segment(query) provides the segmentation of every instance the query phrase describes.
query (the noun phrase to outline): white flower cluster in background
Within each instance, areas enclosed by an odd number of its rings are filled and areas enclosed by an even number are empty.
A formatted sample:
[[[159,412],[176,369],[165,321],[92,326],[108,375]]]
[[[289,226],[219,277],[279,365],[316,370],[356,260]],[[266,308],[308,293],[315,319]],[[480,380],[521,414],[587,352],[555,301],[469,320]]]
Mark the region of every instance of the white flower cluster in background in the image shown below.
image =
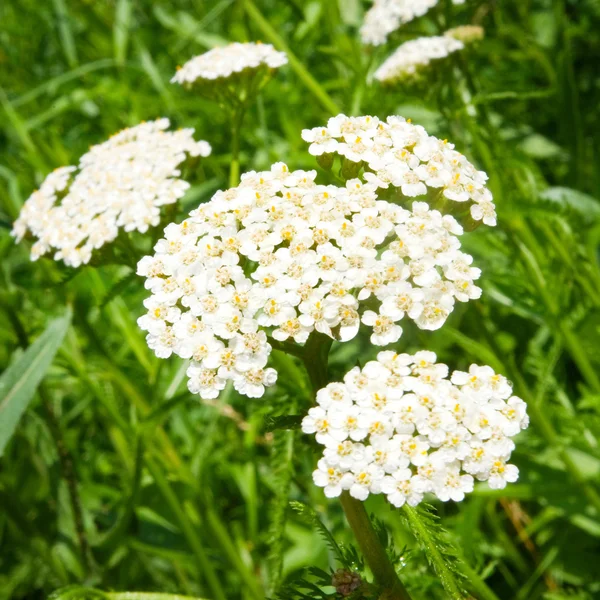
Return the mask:
[[[372,329],[371,342],[379,346],[397,342],[403,331],[398,323],[406,316],[423,329],[437,329],[444,323],[456,302],[480,297],[481,290],[472,282],[480,276],[480,270],[471,266],[472,257],[461,251],[458,236],[463,230],[454,218],[430,209],[425,202],[415,202],[410,211],[377,198],[376,185],[351,179],[344,187],[315,184],[316,171],[291,171],[281,162],[266,172],[244,174],[239,187],[215,193],[212,200],[193,211],[186,221],[166,227],[165,238],[156,243],[154,255],[141,259],[137,273],[148,278],[145,285],[153,294],[144,302],[148,312],[137,321],[148,333],[147,342],[159,357],[166,358],[173,353],[192,361],[188,374],[190,391],[213,399],[230,379],[240,393],[253,397],[263,396],[264,388],[275,383],[275,371],[266,367],[271,348],[266,333],[276,340],[303,343],[314,330],[344,342],[356,337],[361,322]]]
[[[436,192],[452,202],[470,203],[470,214],[473,219],[492,226],[496,224],[496,214],[490,190],[486,187],[487,175],[477,169],[460,153],[454,149],[454,145],[427,134],[424,128],[397,116],[388,117],[385,122],[371,116],[353,117],[339,115],[329,119],[327,126],[304,130],[302,134],[303,139],[310,143],[309,151],[312,155],[337,154],[354,163],[361,163],[365,168],[364,179],[378,188],[396,187],[406,197],[412,198]]]
[[[275,69],[285,65],[288,61],[285,53],[276,51],[272,45],[259,43],[235,43],[215,48],[199,56],[194,57],[178,69],[171,82],[182,84],[190,84],[200,80],[213,81],[219,79],[228,78],[247,69],[257,69],[263,65],[271,69]]]
[[[423,69],[427,67],[433,62],[445,58],[451,54],[464,48],[463,42],[450,35],[423,37],[408,41],[400,46],[377,70],[374,75],[375,79],[383,83],[393,83],[415,77],[420,74]]]
[[[176,202],[183,195],[190,185],[181,179],[178,167],[188,156],[208,156],[212,150],[207,142],[193,140],[193,128],[169,132],[169,119],[163,118],[120,131],[104,143],[91,147],[88,153],[82,156],[78,167],[71,166],[59,168],[48,176],[41,186],[25,203],[13,227],[12,235],[19,241],[29,232],[38,239],[32,246],[31,259],[35,260],[46,253],[53,251],[55,260],[63,260],[67,266],[77,267],[90,261],[93,251],[114,240],[121,230],[144,232],[160,222],[160,206]]]
[[[378,45],[385,43],[389,35],[403,25],[424,14],[437,4],[439,0],[374,0],[373,6],[366,13],[364,22],[360,31],[362,41],[367,44]]]
[[[304,433],[316,434],[316,441],[324,446],[323,456],[313,474],[314,483],[323,488],[327,497],[337,497],[346,489],[355,498],[364,500],[371,494],[383,493],[394,506],[417,505],[426,493],[432,493],[442,501],[460,501],[473,490],[474,480],[487,481],[490,488],[501,489],[518,478],[518,468],[507,463],[514,448],[513,437],[529,425],[525,402],[514,396],[509,381],[486,366],[471,365],[468,372],[454,371],[450,376],[447,365],[437,363],[434,352],[422,351],[412,355],[384,351],[379,353],[376,361],[368,362],[362,370],[356,366],[344,378],[344,383],[331,383],[317,393],[317,406],[310,409],[302,424]]]

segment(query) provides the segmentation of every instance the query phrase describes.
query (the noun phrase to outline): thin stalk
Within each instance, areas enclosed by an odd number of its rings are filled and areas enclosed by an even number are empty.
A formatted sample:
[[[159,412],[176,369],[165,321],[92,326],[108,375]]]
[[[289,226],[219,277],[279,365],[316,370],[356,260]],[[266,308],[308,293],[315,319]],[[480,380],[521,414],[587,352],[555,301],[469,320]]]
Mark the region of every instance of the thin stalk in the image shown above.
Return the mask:
[[[362,502],[351,497],[347,492],[343,492],[340,499],[347,520],[355,536],[359,546],[377,582],[384,590],[383,596],[388,600],[411,600],[411,597],[401,582],[388,556],[375,531]]]
[[[197,533],[194,525],[189,518],[159,465],[147,453],[145,462],[156,484],[178,521],[182,532],[186,539],[196,559],[200,572],[205,578],[216,600],[226,600],[225,596],[216,574],[208,557],[200,538]]]
[[[333,115],[340,113],[340,109],[321,85],[317,82],[306,68],[290,49],[283,39],[265,18],[252,0],[243,0],[244,7],[248,15],[254,22],[267,39],[276,47],[281,51],[286,53],[290,65],[300,79],[325,109]]]
[[[93,562],[90,551],[90,547],[85,530],[82,506],[78,488],[72,455],[69,451],[64,440],[59,422],[53,407],[51,399],[43,383],[39,388],[39,393],[46,413],[48,426],[56,446],[62,475],[66,482],[72,511],[76,534],[83,563],[88,570],[92,570]]]
[[[240,163],[239,159],[240,147],[240,140],[241,128],[245,111],[245,105],[237,105],[233,111],[231,126],[231,148],[232,155],[230,167],[229,186],[231,188],[238,186],[240,181]]]

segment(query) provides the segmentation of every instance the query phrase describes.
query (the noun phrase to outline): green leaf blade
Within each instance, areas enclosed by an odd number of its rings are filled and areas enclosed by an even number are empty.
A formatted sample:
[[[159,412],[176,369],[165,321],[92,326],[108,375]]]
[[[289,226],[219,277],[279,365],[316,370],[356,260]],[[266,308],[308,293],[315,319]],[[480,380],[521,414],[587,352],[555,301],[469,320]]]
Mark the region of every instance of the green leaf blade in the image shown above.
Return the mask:
[[[0,377],[0,457],[11,438],[22,416],[32,399],[39,384],[45,375],[62,343],[71,321],[71,312],[69,309],[66,314],[52,321],[45,330],[31,346],[16,360],[12,363]]]

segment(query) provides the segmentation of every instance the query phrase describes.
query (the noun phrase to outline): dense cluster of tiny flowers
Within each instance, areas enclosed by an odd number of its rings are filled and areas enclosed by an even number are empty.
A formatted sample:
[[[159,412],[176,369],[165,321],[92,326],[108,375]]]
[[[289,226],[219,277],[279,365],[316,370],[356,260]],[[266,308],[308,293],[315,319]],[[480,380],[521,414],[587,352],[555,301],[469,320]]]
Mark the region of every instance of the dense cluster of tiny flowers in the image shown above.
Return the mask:
[[[377,70],[374,75],[375,79],[386,84],[413,78],[421,73],[421,71],[433,62],[448,57],[451,53],[464,49],[464,44],[459,39],[450,35],[417,38],[402,44]]]
[[[380,45],[386,42],[388,36],[394,31],[403,25],[424,14],[437,4],[439,0],[374,0],[373,5],[365,15],[365,19],[360,31],[363,42],[372,45]]]
[[[491,192],[486,186],[487,174],[478,170],[448,142],[428,135],[424,128],[397,116],[388,117],[385,122],[371,116],[353,117],[339,115],[329,119],[327,126],[304,130],[302,134],[303,139],[310,143],[309,152],[316,156],[338,154],[348,161],[364,166],[364,180],[380,189],[395,188],[405,197],[411,198],[433,193],[433,200],[449,200],[469,205],[472,219],[492,226],[496,224],[496,214]]]
[[[472,282],[480,276],[480,270],[471,266],[472,257],[461,251],[458,237],[463,229],[452,216],[443,216],[423,202],[414,202],[411,211],[377,198],[376,186],[354,178],[343,187],[315,184],[316,171],[291,171],[281,162],[266,172],[244,174],[239,187],[217,192],[211,200],[192,212],[186,221],[166,227],[165,238],[156,243],[154,256],[143,257],[138,266],[138,274],[147,277],[146,286],[153,294],[144,302],[148,312],[137,321],[148,333],[147,342],[159,357],[167,358],[172,353],[193,361],[188,371],[190,391],[214,399],[230,379],[239,393],[258,398],[275,380],[275,371],[266,367],[271,348],[266,333],[276,340],[304,343],[313,330],[344,342],[356,337],[361,322],[372,329],[371,342],[381,346],[396,342],[403,332],[399,322],[406,316],[423,329],[437,329],[443,324],[456,302],[479,297],[481,290]]]
[[[182,84],[190,84],[200,80],[206,80],[211,81],[228,78],[248,69],[256,69],[263,66],[273,70],[287,64],[287,57],[285,53],[276,51],[272,45],[259,43],[239,43],[235,42],[223,47],[214,48],[206,53],[191,59],[179,69],[171,80],[171,82]]]
[[[491,489],[501,489],[518,478],[518,468],[507,463],[514,448],[513,437],[529,425],[525,402],[513,395],[510,383],[487,366],[471,365],[468,372],[455,371],[449,376],[448,366],[436,362],[436,354],[424,350],[413,355],[384,351],[379,353],[376,361],[368,362],[363,369],[356,367],[345,376],[343,382],[329,384],[317,393],[317,406],[310,409],[302,424],[304,433],[316,434],[316,440],[324,446],[323,456],[313,474],[314,483],[323,488],[327,497],[337,497],[346,489],[355,498],[364,500],[371,494],[383,493],[394,506],[417,505],[428,492],[443,501],[461,501],[467,493],[473,490],[474,480],[486,481]]]
[[[212,150],[206,141],[194,141],[192,128],[169,132],[169,119],[163,118],[120,131],[104,143],[91,147],[88,153],[82,156],[78,167],[70,166],[60,168],[51,173],[25,203],[11,233],[19,241],[30,232],[37,240],[31,249],[31,259],[35,260],[47,252],[54,251],[54,260],[63,260],[68,266],[77,267],[90,261],[93,251],[114,240],[121,230],[144,232],[160,222],[160,206],[176,202],[182,196],[190,185],[181,179],[178,167],[188,156],[208,156]]]

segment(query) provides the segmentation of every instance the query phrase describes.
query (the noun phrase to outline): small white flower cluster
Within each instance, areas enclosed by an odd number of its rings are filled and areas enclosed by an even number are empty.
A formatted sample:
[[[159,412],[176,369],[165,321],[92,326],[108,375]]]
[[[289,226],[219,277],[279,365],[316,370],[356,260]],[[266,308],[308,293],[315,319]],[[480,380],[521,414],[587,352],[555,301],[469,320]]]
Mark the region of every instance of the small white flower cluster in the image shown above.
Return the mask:
[[[460,153],[454,149],[454,145],[429,135],[424,128],[397,116],[388,117],[386,123],[372,116],[354,117],[339,115],[329,119],[327,126],[304,130],[302,134],[303,139],[310,143],[309,152],[316,156],[335,153],[354,163],[362,164],[365,168],[364,179],[378,188],[396,187],[405,197],[415,197],[432,193],[452,201],[461,203],[470,202],[470,214],[473,219],[492,226],[496,224],[496,214],[490,190],[486,187],[487,175],[478,170]]]
[[[228,78],[247,69],[257,69],[263,65],[271,69],[275,69],[285,65],[288,61],[285,53],[276,51],[272,45],[259,43],[232,43],[226,46],[215,48],[199,56],[194,57],[178,70],[170,82],[182,84],[190,84],[200,80],[215,81],[213,80]]]
[[[11,233],[18,242],[29,232],[39,239],[32,245],[31,256],[33,260],[54,249],[54,259],[64,261],[67,266],[77,267],[90,261],[93,251],[114,240],[121,230],[144,232],[160,222],[160,206],[176,202],[182,196],[190,185],[179,178],[178,166],[188,156],[208,156],[212,149],[207,142],[193,140],[193,129],[184,129],[169,133],[169,119],[163,118],[120,131],[104,143],[91,147],[88,153],[82,156],[78,167],[71,166],[59,168],[48,176],[41,186],[25,203]]]
[[[433,62],[447,57],[452,53],[463,49],[464,45],[462,41],[450,35],[423,37],[408,41],[400,46],[377,70],[374,75],[375,79],[386,84],[399,82],[417,76]]]
[[[374,4],[365,15],[365,19],[360,31],[363,42],[372,45],[380,45],[386,42],[388,36],[394,31],[403,25],[424,14],[437,4],[439,0],[374,0]]]
[[[167,358],[172,353],[191,360],[189,389],[205,398],[214,398],[230,379],[240,393],[253,397],[263,396],[265,386],[274,384],[275,372],[265,368],[271,348],[266,331],[276,340],[303,343],[314,330],[344,342],[356,337],[361,322],[372,328],[371,343],[382,346],[398,341],[403,331],[398,323],[406,315],[422,329],[439,329],[456,303],[479,297],[481,290],[472,283],[480,274],[480,270],[471,266],[472,257],[460,251],[458,236],[463,230],[454,218],[429,209],[425,202],[415,202],[411,211],[378,199],[375,185],[354,179],[342,187],[315,184],[316,171],[291,171],[281,162],[266,172],[244,174],[239,187],[217,192],[210,201],[192,212],[181,224],[170,224],[155,247],[156,255],[143,258],[138,265],[138,274],[147,277],[146,286],[153,294],[144,303],[149,312],[137,321],[142,329],[148,331],[147,342],[159,357]]]
[[[436,354],[425,351],[410,355],[386,351],[378,354],[377,360],[368,362],[362,370],[356,366],[345,376],[343,383],[331,383],[317,393],[318,406],[310,409],[302,424],[304,433],[316,434],[316,440],[325,447],[313,477],[315,484],[324,488],[326,497],[337,497],[346,489],[355,498],[364,500],[371,494],[384,493],[393,506],[417,505],[426,493],[432,493],[442,501],[462,501],[466,493],[473,491],[474,480],[487,481],[490,488],[501,489],[518,478],[518,468],[507,463],[514,448],[513,437],[529,425],[525,402],[514,395],[508,381],[489,367],[472,365],[468,372],[455,371],[449,376],[448,366],[436,362]]]

